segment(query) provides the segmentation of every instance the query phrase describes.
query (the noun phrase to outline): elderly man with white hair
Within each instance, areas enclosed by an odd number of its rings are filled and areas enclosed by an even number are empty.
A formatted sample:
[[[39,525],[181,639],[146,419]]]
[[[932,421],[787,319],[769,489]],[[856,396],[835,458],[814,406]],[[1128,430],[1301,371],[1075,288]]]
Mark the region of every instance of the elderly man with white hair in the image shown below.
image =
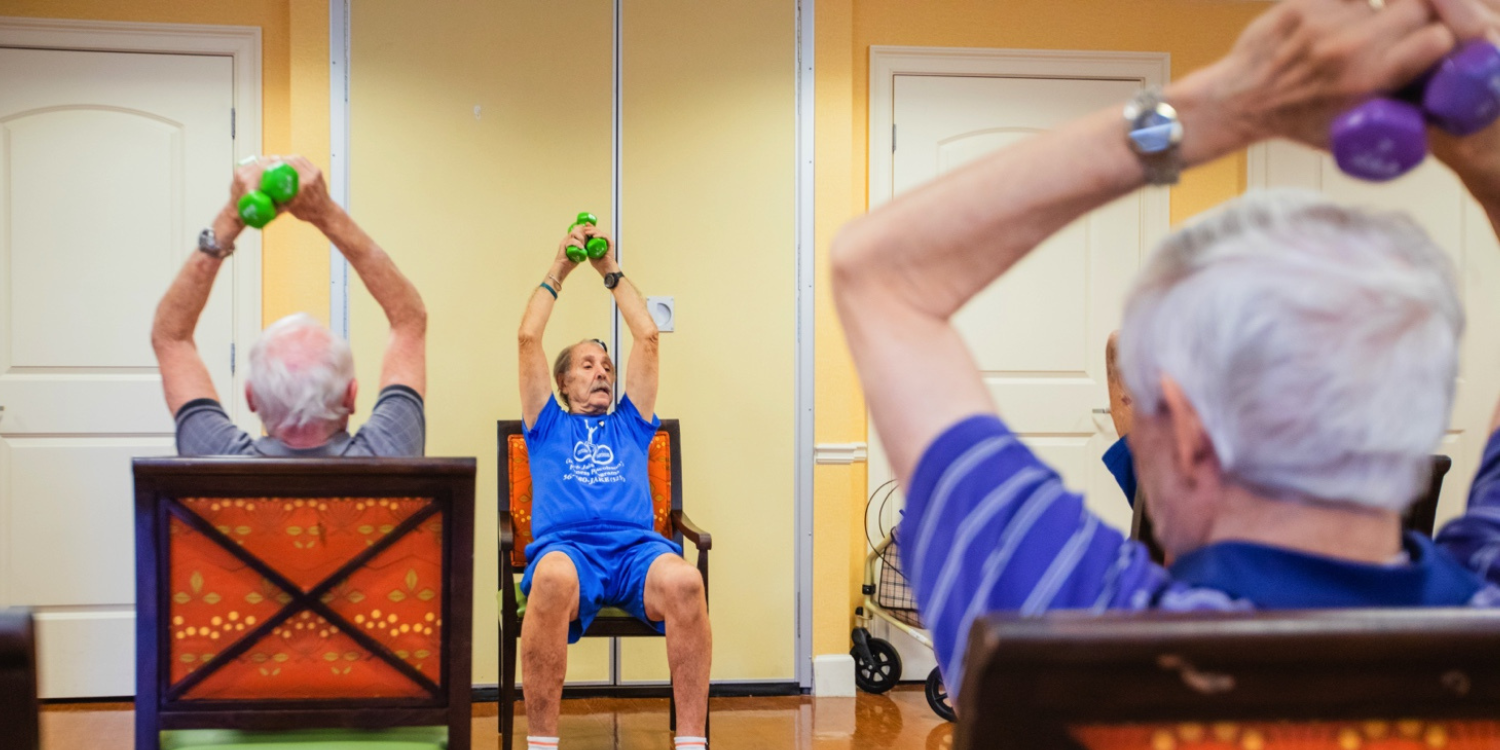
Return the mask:
[[[1452,408],[1462,314],[1450,265],[1442,251],[1406,216],[1340,207],[1310,194],[1274,193],[1244,198],[1168,238],[1150,259],[1128,299],[1119,343],[1121,372],[1136,403],[1130,437],[1140,484],[1171,567],[1155,566],[1141,544],[1102,524],[1004,424],[950,316],[1068,222],[1145,184],[1174,182],[1178,169],[1225,157],[1263,138],[1284,137],[1324,147],[1332,118],[1369,95],[1398,89],[1467,38],[1500,38],[1496,0],[1285,0],[1249,26],[1227,57],[1159,91],[1146,91],[1123,110],[1104,111],[979,160],[854,221],[834,242],[834,293],[876,428],[909,499],[899,538],[949,688],[960,687],[964,647],[973,618],[987,611],[1210,609],[1500,605],[1500,484],[1500,434],[1491,439],[1467,512],[1435,541],[1401,530],[1401,510],[1419,494]],[[1500,223],[1500,125],[1461,140],[1433,132],[1434,150]],[[1153,131],[1177,129],[1179,138],[1152,140]]]
[[[424,411],[426,311],[419,293],[383,250],[330,198],[321,172],[304,158],[286,159],[299,173],[300,191],[284,208],[294,216],[317,227],[343,254],[387,315],[390,333],[382,365],[380,394],[365,425],[352,437],[346,427],[355,406],[357,387],[350,345],[304,312],[288,316],[268,326],[250,352],[245,396],[251,410],[259,415],[268,435],[254,439],[229,420],[194,343],[193,332],[221,264],[233,251],[235,239],[244,228],[236,209],[240,196],[259,185],[261,173],[272,163],[264,159],[236,170],[229,201],[200,239],[200,250],[189,258],[159,304],[152,331],[152,343],[159,362],[167,403],[176,419],[179,455],[247,455],[280,457],[359,456],[422,456],[425,445]]]

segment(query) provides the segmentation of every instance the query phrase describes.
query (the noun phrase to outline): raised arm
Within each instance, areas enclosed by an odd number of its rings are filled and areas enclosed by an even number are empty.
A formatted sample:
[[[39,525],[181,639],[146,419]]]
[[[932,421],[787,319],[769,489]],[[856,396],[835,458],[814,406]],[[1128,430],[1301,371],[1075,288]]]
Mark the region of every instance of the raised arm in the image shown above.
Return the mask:
[[[654,413],[659,383],[659,331],[647,308],[645,301],[630,279],[621,275],[612,292],[618,308],[631,334],[632,348],[628,360],[623,392],[627,393],[641,415],[649,420]],[[612,239],[591,225],[583,228],[589,236],[599,236],[609,240],[609,251],[604,257],[589,261],[602,276],[622,272],[615,257],[615,247]]]
[[[1048,237],[1078,217],[1145,184],[1145,169],[1128,145],[1120,108],[1111,108],[993,154],[914,191],[849,224],[835,240],[833,251],[834,296],[876,428],[899,479],[907,484],[924,449],[946,428],[967,416],[996,411],[971,356],[948,317]],[[1227,57],[1167,88],[1163,98],[1177,110],[1184,132],[1180,154],[1187,167],[1204,163],[1271,136],[1289,137],[1321,147],[1333,116],[1372,91],[1393,90],[1428,67],[1453,47],[1453,33],[1433,19],[1428,0],[1389,0],[1384,11],[1350,0],[1289,0],[1272,8],[1250,25]]]
[[[1451,168],[1486,212],[1494,231],[1500,235],[1500,120],[1480,132],[1464,137],[1455,137],[1436,127],[1428,129],[1433,154]],[[1454,30],[1460,41],[1487,38],[1493,43],[1500,44],[1500,0],[1433,0],[1442,17]],[[1500,412],[1496,412],[1496,427],[1500,427]]]
[[[175,415],[183,405],[200,398],[218,398],[209,373],[196,348],[194,330],[208,299],[217,274],[224,260],[204,252],[191,253],[159,304],[153,320],[151,342],[158,362],[169,412]],[[238,217],[236,204],[245,191],[258,184],[263,167],[257,163],[236,168],[231,185],[229,201],[214,219],[210,226],[218,246],[227,254],[233,250],[235,241],[244,227]]]
[[[344,256],[386,315],[390,329],[383,359],[379,387],[397,384],[408,386],[424,397],[426,381],[425,353],[427,314],[422,298],[413,284],[398,269],[389,255],[379,247],[329,195],[322,172],[303,157],[291,157],[286,161],[297,169],[301,183],[298,194],[286,207],[293,215],[316,226]]]
[[[561,293],[563,282],[577,265],[566,257],[566,250],[569,245],[581,246],[585,243],[584,226],[575,226],[559,243],[557,254],[546,274],[530,295],[522,319],[518,335],[518,347],[519,382],[523,422],[528,428],[533,426],[552,393],[552,381],[549,362],[543,347],[543,336],[557,297]]]

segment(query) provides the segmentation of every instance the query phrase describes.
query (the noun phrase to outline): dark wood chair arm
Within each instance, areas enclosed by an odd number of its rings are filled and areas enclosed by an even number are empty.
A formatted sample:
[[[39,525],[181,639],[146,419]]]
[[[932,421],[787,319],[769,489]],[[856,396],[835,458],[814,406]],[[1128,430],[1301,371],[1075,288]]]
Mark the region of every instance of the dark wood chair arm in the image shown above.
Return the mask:
[[[672,510],[673,526],[682,533],[685,538],[693,542],[694,546],[701,551],[711,550],[712,542],[711,534],[694,524],[683,510]]]
[[[500,550],[502,554],[508,555],[513,551],[515,542],[511,514],[507,511],[499,513],[499,536]]]

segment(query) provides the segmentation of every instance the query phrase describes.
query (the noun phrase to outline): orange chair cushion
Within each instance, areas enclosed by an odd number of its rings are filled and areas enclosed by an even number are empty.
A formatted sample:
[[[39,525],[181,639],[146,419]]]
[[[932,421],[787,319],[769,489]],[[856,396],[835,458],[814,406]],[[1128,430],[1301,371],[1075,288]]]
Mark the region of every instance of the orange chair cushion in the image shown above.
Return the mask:
[[[183,699],[216,699],[419,697],[429,694],[421,684],[409,678],[332,622],[293,602],[293,597],[189,524],[173,516],[169,525],[170,607],[164,627],[167,632],[173,686],[200,669],[285,608],[291,616],[246,650],[184,693]],[[315,588],[351,560],[432,502],[426,498],[195,499],[181,501],[186,508],[304,591]],[[330,589],[321,601],[357,629],[436,684],[442,681],[442,513],[429,517]]]
[[[1071,730],[1073,737],[1090,750],[1431,750],[1476,750],[1500,747],[1500,722],[1403,719],[1354,722],[1243,722],[1107,725],[1078,727]]]
[[[520,435],[510,435],[506,446],[509,462],[509,501],[515,545],[512,551],[512,565],[520,570],[526,566],[525,549],[533,540],[532,525],[533,488],[529,465],[529,457],[524,437]],[[666,432],[658,432],[650,443],[648,454],[648,475],[651,491],[655,529],[669,539],[674,535],[671,518],[672,502],[670,439]]]

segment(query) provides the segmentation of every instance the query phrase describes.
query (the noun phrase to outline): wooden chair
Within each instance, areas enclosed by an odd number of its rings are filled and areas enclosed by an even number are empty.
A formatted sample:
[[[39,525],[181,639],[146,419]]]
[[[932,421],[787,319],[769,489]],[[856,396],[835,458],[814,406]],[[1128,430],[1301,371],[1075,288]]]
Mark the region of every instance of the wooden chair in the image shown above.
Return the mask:
[[[40,746],[37,681],[34,627],[29,609],[0,609],[0,746],[22,750],[37,750]]]
[[[468,750],[470,744],[472,568],[475,459],[172,459],[135,459],[138,677],[135,720],[137,749],[181,748],[276,740],[284,747],[312,741]]]
[[[1240,614],[1161,613],[1089,615],[1067,612],[1030,620],[997,613],[978,619],[970,634],[954,747],[960,750],[976,748],[1168,748],[1172,750],[1249,749],[1467,750],[1500,746],[1500,612],[1475,609],[1415,609],[1290,611]]]
[[[500,558],[499,562],[500,654],[501,684],[499,701],[501,748],[507,750],[513,745],[516,657],[525,605],[516,577],[526,566],[525,548],[531,541],[532,482],[521,420],[498,421]],[[711,535],[694,524],[682,509],[682,469],[680,427],[677,419],[664,420],[649,448],[648,469],[657,531],[680,544],[686,537],[697,549],[697,568],[703,578],[706,600],[709,592],[709,552],[712,542]],[[653,637],[661,634],[618,608],[606,608],[600,612],[582,637]],[[670,726],[676,728],[675,697],[669,697]],[[705,716],[705,735],[709,723]]]
[[[1424,495],[1408,508],[1402,519],[1404,529],[1419,531],[1429,537],[1433,537],[1436,512],[1444,479],[1453,464],[1449,456],[1443,455],[1434,455],[1432,472],[1428,487]],[[1138,492],[1134,502],[1130,538],[1143,541],[1155,562],[1162,563],[1165,555],[1155,538],[1152,523],[1142,495]]]

